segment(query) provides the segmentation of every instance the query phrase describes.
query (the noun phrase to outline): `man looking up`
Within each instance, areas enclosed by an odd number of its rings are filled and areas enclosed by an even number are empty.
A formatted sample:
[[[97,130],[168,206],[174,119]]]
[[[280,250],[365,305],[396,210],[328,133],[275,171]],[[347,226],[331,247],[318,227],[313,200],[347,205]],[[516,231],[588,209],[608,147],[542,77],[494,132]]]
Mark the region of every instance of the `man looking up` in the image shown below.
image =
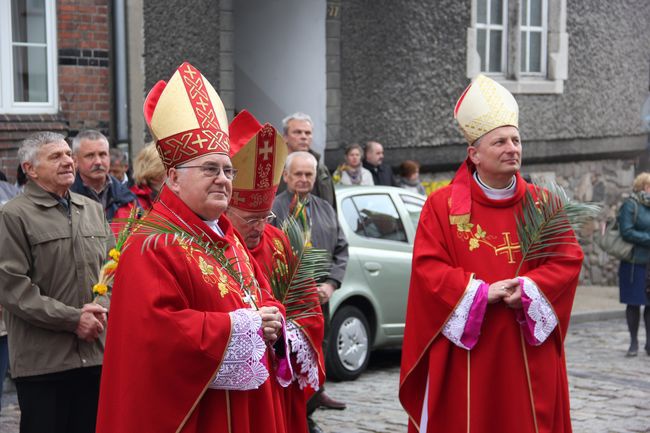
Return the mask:
[[[518,127],[518,105],[510,92],[490,78],[479,75],[467,88],[456,104],[454,115],[468,143],[467,156],[450,184],[430,195],[422,211],[415,240],[403,346],[399,398],[409,416],[409,432],[538,433],[566,433],[571,431],[566,367],[563,346],[584,255],[571,230],[560,234],[564,241],[542,248],[545,257],[521,263],[522,254],[515,216],[521,211],[526,192],[538,197],[541,191],[521,178],[522,145]]]
[[[369,141],[365,144],[363,167],[370,171],[373,177],[374,184],[376,185],[397,186],[392,171],[391,167],[384,164],[384,150],[383,145],[375,141]]]
[[[327,335],[329,323],[329,306],[328,302],[334,291],[339,288],[344,277],[348,259],[348,244],[344,234],[339,224],[335,210],[324,200],[311,194],[317,176],[317,161],[311,153],[301,151],[289,153],[284,170],[283,177],[287,185],[287,190],[277,196],[273,204],[273,212],[277,217],[273,224],[279,228],[287,217],[294,214],[299,201],[305,204],[305,218],[311,237],[312,247],[326,250],[331,258],[331,265],[328,276],[322,281],[318,281],[318,293],[320,297],[326,328],[325,332],[324,351],[327,351]],[[346,407],[345,403],[334,400],[324,392],[324,387],[321,387],[318,393],[312,397],[307,410],[313,412],[319,405],[334,409],[342,409]],[[312,431],[316,432],[320,430],[313,427]]]
[[[237,177],[233,183],[233,196],[227,214],[234,227],[239,231],[252,255],[262,268],[272,272],[290,263],[293,253],[290,243],[284,232],[268,223],[274,219],[271,209],[286,157],[286,145],[280,134],[269,124],[262,125],[245,109],[230,124],[231,149],[233,166],[241,173],[251,173],[255,175]],[[287,323],[294,377],[293,383],[280,394],[287,421],[288,433],[305,433],[307,429],[307,400],[324,382],[324,361],[322,351],[324,324],[318,305],[317,310],[309,309],[313,315],[300,317]],[[302,295],[317,302],[318,296],[314,285],[313,293]],[[305,308],[313,308],[313,303],[303,299]]]
[[[72,191],[90,198],[102,204],[109,222],[113,219],[118,210],[123,207],[128,207],[138,202],[135,196],[125,185],[109,174],[110,163],[108,139],[100,132],[93,130],[85,130],[73,138],[72,149],[74,161],[77,168],[77,175],[74,183],[71,188]]]

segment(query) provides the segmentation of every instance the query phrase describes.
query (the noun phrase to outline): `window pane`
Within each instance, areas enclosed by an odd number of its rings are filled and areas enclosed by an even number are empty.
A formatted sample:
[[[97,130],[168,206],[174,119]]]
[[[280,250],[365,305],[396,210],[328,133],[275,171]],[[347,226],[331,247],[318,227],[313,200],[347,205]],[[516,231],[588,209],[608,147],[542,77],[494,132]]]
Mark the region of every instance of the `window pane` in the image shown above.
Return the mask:
[[[346,222],[350,229],[361,236],[366,236],[357,211],[351,199],[347,198],[342,201],[341,208],[343,216]]]
[[[360,220],[367,237],[389,240],[406,242],[407,240],[403,224],[391,199],[388,195],[373,194],[369,195],[356,196],[353,200],[356,206],[359,210]]]
[[[487,4],[488,0],[477,0],[477,23],[487,24]]]
[[[526,66],[527,47],[527,32],[521,32],[521,71],[524,72],[528,72]]]
[[[491,0],[491,6],[490,4],[491,14],[491,24],[503,24],[503,0]]]
[[[501,64],[502,54],[502,31],[498,30],[490,30],[490,39],[489,68],[489,72],[501,72],[502,68]]]
[[[542,27],[542,4],[543,0],[530,0],[530,5],[531,9],[530,14],[530,26],[537,26]]]
[[[528,25],[527,20],[527,14],[528,0],[521,0],[521,17],[520,22],[521,20],[521,25],[525,26]]]
[[[482,29],[477,29],[477,49],[480,55],[481,61],[481,65],[480,70],[484,72],[486,71],[486,34],[486,30]]]
[[[45,0],[12,0],[11,6],[13,42],[46,43]]]
[[[529,36],[530,38],[530,70],[527,72],[541,72],[541,44],[542,36],[541,32],[531,32]]]
[[[48,102],[47,73],[47,52],[45,47],[27,47],[19,46],[13,48],[14,72],[14,102]]]

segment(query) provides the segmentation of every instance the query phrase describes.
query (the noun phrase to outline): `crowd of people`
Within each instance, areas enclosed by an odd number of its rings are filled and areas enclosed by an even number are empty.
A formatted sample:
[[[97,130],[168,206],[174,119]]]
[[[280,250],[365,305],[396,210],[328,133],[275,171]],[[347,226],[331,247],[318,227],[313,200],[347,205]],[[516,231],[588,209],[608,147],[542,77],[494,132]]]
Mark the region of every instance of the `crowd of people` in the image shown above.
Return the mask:
[[[110,148],[108,138],[98,131],[81,131],[69,144],[61,134],[40,132],[23,140],[17,157],[28,180],[21,193],[10,188],[0,214],[0,302],[7,330],[0,333],[0,357],[7,351],[21,411],[20,432],[236,432],[323,432],[310,416],[319,407],[343,410],[347,406],[325,392],[324,349],[328,343],[329,299],[343,281],[348,261],[348,244],[337,217],[335,185],[395,185],[424,195],[417,161],[403,161],[397,177],[384,161],[384,147],[375,141],[347,146],[343,163],[331,174],[312,145],[313,123],[308,115],[297,112],[285,118],[280,132],[243,109],[229,124],[222,101],[208,80],[192,64],[183,63],[168,81],[159,81],[148,93],[143,113],[154,140],[139,152],[131,165],[125,152]],[[505,88],[481,75],[464,92],[453,112],[468,143],[467,154],[451,185],[440,189],[425,202],[415,242],[404,342],[399,398],[409,416],[409,432],[566,432],[571,431],[563,343],[583,257],[578,243],[565,242],[546,258],[525,263],[517,273],[514,210],[534,187],[522,178],[517,102]],[[292,221],[300,225],[302,247],[320,249],[330,262],[319,277],[302,279],[299,293],[285,277],[296,264],[294,241],[283,229]],[[115,275],[110,296],[93,291],[110,255]],[[132,230],[124,246],[119,243],[121,230]]]

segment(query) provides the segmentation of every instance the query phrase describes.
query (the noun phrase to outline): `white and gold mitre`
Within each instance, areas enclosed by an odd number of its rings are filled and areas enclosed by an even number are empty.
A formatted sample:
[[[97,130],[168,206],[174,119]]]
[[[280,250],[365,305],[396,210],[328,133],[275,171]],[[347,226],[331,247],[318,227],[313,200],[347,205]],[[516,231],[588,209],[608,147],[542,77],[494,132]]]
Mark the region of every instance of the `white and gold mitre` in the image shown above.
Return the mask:
[[[483,75],[478,75],[465,90],[459,99],[454,110],[454,117],[457,121],[463,134],[470,145],[486,133],[501,126],[513,126],[518,128],[518,105],[512,94],[497,82]]]

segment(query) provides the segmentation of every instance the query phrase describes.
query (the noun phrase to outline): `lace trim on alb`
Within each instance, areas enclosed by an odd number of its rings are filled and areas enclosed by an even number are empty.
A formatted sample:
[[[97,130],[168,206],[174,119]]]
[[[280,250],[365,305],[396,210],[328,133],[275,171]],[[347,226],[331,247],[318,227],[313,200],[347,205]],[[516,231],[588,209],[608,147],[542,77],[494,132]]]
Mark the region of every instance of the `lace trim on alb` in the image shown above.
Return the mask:
[[[461,341],[473,302],[477,292],[483,281],[475,279],[471,283],[465,294],[460,302],[445,325],[442,332],[444,336],[448,338],[454,344],[464,349],[469,350]]]
[[[296,358],[299,368],[294,369],[294,379],[298,382],[300,389],[305,389],[308,385],[315,390],[319,390],[319,374],[317,356],[309,341],[299,327],[293,322],[289,321],[287,324],[287,333],[291,348],[291,352],[296,354]]]
[[[259,333],[262,323],[260,315],[250,309],[239,309],[229,313],[232,324],[232,335],[222,363],[214,381],[210,384],[208,388],[226,390],[250,390],[259,388],[269,376],[268,371],[262,361],[266,350],[266,346],[263,339]]]
[[[558,320],[553,310],[534,282],[530,278],[522,277],[524,282],[522,290],[524,291],[527,297],[531,300],[531,304],[526,312],[527,316],[534,321],[534,337],[540,344],[544,342],[552,332],[558,324]]]

